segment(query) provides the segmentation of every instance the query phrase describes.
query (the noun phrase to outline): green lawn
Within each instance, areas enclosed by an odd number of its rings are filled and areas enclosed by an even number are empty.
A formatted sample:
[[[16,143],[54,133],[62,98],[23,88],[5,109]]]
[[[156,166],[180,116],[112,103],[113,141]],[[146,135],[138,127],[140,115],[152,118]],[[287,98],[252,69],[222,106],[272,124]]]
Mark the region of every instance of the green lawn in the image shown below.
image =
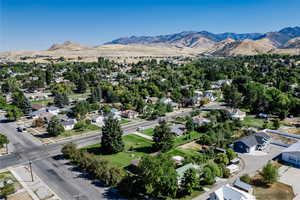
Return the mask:
[[[202,134],[198,132],[194,131],[192,131],[192,132],[186,135],[180,136],[175,139],[175,146],[178,146],[186,143],[190,143],[189,142],[194,140],[200,138]]]
[[[176,198],[176,200],[190,200],[195,198],[200,195],[204,193],[204,190],[194,190],[191,195],[185,196],[181,198]]]
[[[154,134],[154,128],[151,128],[147,129],[138,131],[144,134],[149,136],[153,136]]]
[[[53,98],[48,98],[50,99],[41,100],[31,101],[31,104],[42,104],[43,106],[47,106],[48,103],[53,102]]]
[[[96,130],[100,131],[100,127],[97,126],[93,124],[91,124],[87,127],[85,128],[87,129],[81,130],[76,130],[76,129],[65,131],[57,137],[61,138],[66,137],[67,137],[75,135],[81,134],[92,131],[98,131]]]
[[[120,124],[125,124],[131,122],[130,120],[126,119],[121,119],[120,122]]]
[[[246,116],[242,122],[243,125],[249,127],[251,127],[262,128],[264,123],[264,120],[262,119],[251,117],[248,116],[247,118]]]
[[[112,164],[113,165],[117,167],[124,167],[128,166],[131,162],[133,160],[138,159],[152,152],[151,149],[152,142],[139,136],[135,135],[126,135],[128,136],[123,136],[123,138],[125,145],[125,150],[122,152],[116,154],[110,155],[102,155],[100,151],[100,144],[92,145],[88,146],[83,149],[85,149],[89,152],[95,155],[100,156],[105,159],[109,160]]]

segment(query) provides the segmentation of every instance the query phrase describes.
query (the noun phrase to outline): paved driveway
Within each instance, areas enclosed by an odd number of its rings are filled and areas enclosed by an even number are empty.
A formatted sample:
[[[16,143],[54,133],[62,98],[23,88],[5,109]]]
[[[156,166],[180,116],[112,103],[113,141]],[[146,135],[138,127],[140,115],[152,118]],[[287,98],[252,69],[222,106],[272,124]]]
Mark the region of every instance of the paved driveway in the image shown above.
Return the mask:
[[[280,180],[279,181],[281,182],[292,186],[295,194],[297,196],[293,199],[296,200],[300,200],[300,169],[298,168],[290,167],[286,166],[282,166],[281,168],[280,166],[279,172],[280,176]]]

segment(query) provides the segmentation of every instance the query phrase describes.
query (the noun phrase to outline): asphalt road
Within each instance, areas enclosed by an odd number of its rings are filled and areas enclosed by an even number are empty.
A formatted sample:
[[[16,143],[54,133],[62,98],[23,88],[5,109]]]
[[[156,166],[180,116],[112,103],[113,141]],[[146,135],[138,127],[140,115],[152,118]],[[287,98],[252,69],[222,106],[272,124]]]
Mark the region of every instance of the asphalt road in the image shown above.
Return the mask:
[[[31,161],[34,172],[63,200],[71,200],[75,199],[80,200],[110,199],[110,193],[109,189],[104,187],[99,183],[90,178],[89,175],[81,172],[73,166],[67,163],[68,161],[61,159],[57,159],[63,145],[69,142],[73,142],[79,146],[85,146],[91,144],[99,143],[101,138],[101,133],[93,135],[85,136],[46,145],[42,143],[30,134],[28,133],[20,133],[16,131],[16,126],[12,123],[4,123],[3,120],[0,124],[0,132],[6,134],[10,141],[9,147],[11,154],[0,157],[0,169],[20,165],[27,165]],[[153,127],[158,124],[159,120],[154,120],[152,121],[142,121],[122,126],[124,134],[131,134],[139,127],[147,127],[145,128]],[[163,118],[162,119],[169,121],[173,117],[180,117],[188,115],[191,111],[191,109],[187,109],[181,113],[181,111],[170,114]],[[207,106],[205,109],[216,109],[220,107],[219,103],[214,103]]]

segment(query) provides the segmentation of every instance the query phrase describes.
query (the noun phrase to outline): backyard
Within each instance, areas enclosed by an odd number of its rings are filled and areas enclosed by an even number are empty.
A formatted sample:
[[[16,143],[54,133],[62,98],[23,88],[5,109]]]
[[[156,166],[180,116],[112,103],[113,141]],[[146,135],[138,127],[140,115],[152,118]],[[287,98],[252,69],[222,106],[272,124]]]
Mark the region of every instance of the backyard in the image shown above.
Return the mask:
[[[262,128],[264,123],[264,120],[262,119],[257,118],[248,116],[247,117],[246,116],[242,122],[243,125],[249,127]]]

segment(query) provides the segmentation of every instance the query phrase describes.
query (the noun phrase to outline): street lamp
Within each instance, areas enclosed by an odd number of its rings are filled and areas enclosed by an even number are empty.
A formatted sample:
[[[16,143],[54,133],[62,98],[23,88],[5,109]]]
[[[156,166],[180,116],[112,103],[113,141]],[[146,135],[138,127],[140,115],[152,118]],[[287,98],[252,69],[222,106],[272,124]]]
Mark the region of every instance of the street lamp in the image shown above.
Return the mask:
[[[33,173],[32,168],[32,163],[29,159],[29,165],[30,171],[32,182],[34,181]]]

